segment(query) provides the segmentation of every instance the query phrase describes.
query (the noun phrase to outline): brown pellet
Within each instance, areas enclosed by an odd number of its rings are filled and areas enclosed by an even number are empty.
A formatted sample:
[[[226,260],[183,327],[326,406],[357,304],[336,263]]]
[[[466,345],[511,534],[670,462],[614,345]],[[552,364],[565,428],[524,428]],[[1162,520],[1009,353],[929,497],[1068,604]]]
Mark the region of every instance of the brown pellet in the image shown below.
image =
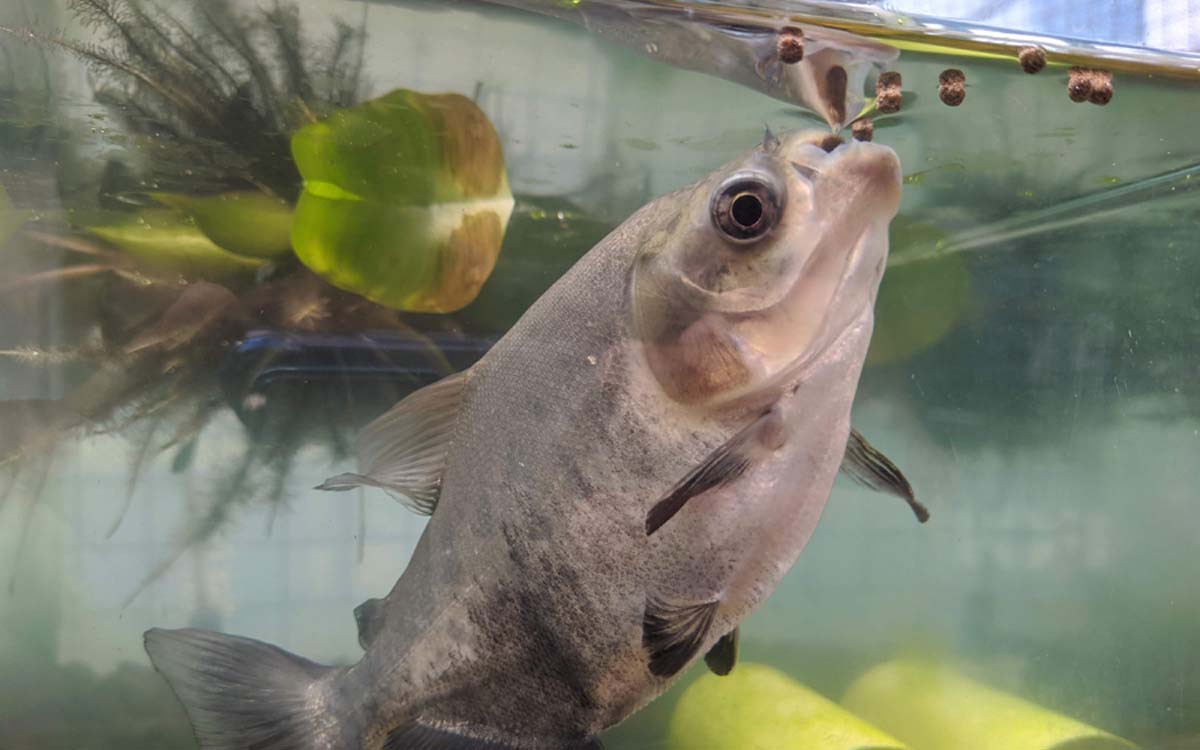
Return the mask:
[[[880,74],[876,82],[876,93],[878,94],[889,89],[899,89],[902,85],[902,78],[900,73],[896,71],[887,71]]]
[[[948,106],[959,106],[965,100],[965,74],[959,69],[948,69],[939,74],[939,99]]]
[[[1088,100],[1091,93],[1092,85],[1091,77],[1086,69],[1072,66],[1069,70],[1069,78],[1067,87],[1069,98],[1074,102],[1080,103]]]
[[[880,113],[887,114],[898,112],[901,108],[902,99],[901,76],[898,72],[890,71],[881,74],[876,81],[876,108]]]
[[[1027,46],[1020,49],[1018,55],[1018,59],[1024,71],[1029,74],[1035,74],[1043,70],[1046,64],[1046,53],[1040,46]]]
[[[780,31],[777,42],[777,51],[781,62],[785,64],[795,64],[803,61],[804,49],[803,31],[796,27],[785,27]]]
[[[1091,70],[1092,88],[1088,98],[1091,103],[1102,106],[1110,102],[1113,96],[1112,75],[1110,71],[1102,70]]]
[[[1102,106],[1110,102],[1113,96],[1113,88],[1111,82],[1107,81],[1100,81],[1093,84],[1091,92],[1088,99],[1091,103]]]
[[[898,91],[887,91],[879,94],[876,99],[876,109],[882,114],[891,114],[900,111],[902,103],[902,94]]]
[[[854,122],[852,126],[852,134],[855,140],[868,142],[873,140],[874,130],[874,126],[872,120],[868,118],[863,118]]]
[[[1113,97],[1112,75],[1110,71],[1075,67],[1069,68],[1068,93],[1071,100],[1075,102],[1089,101],[1094,104],[1102,106],[1108,103]]]

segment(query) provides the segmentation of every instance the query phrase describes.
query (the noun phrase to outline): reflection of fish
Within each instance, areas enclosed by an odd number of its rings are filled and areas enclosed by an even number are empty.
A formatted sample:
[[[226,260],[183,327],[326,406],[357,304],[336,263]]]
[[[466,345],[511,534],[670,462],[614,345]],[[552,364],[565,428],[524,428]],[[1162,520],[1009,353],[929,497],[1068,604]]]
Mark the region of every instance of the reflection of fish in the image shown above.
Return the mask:
[[[844,31],[804,24],[796,25],[779,16],[692,5],[671,4],[655,5],[625,0],[585,0],[565,4],[551,0],[487,0],[494,3],[525,9],[575,22],[595,34],[672,65],[726,79],[816,112],[836,131],[857,117],[864,110],[866,78],[897,58],[899,52],[889,45]],[[795,35],[796,55],[802,49],[802,59],[791,58],[780,35]]]
[[[663,690],[697,656],[706,652],[715,671],[729,671],[735,657],[734,628],[775,587],[814,529],[846,450],[850,408],[872,328],[874,298],[886,262],[888,225],[901,193],[899,163],[890,149],[867,143],[833,147],[828,135],[802,134],[765,143],[704,180],[644,207],[575,265],[476,365],[407,397],[364,431],[359,458],[375,469],[368,481],[404,495],[412,505],[434,512],[408,567],[386,599],[367,601],[355,611],[365,656],[350,668],[323,667],[257,641],[193,630],[147,632],[145,648],[185,705],[203,748],[416,748],[595,748],[594,734],[618,722]],[[330,490],[365,481],[354,475],[329,480]],[[872,472],[874,452],[863,450],[858,466]]]

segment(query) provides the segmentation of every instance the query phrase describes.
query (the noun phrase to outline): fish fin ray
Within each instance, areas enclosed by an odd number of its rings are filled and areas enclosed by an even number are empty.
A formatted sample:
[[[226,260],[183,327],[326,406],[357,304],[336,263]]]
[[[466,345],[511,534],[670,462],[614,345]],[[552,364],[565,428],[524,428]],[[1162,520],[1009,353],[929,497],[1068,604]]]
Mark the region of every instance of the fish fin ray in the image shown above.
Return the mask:
[[[643,621],[643,646],[648,654],[650,671],[657,676],[670,677],[682,670],[698,652],[712,625],[720,600],[691,604],[680,604],[648,598]]]
[[[376,598],[370,598],[358,605],[353,611],[358,633],[358,641],[363,650],[367,650],[375,639],[382,628],[384,614],[383,610],[384,600]]]
[[[386,737],[383,746],[383,750],[519,750],[523,746],[506,740],[496,739],[464,733],[457,726],[453,729],[445,729],[426,725],[419,722],[412,722],[393,729]],[[591,738],[563,739],[560,744],[549,744],[539,743],[536,747],[557,750],[602,750],[602,745],[596,740]]]
[[[652,535],[678,513],[689,500],[717,487],[728,484],[743,475],[762,454],[763,443],[773,448],[782,435],[782,420],[777,409],[773,407],[709,454],[702,462],[671,488],[668,493],[652,506],[645,519],[646,536]]]
[[[905,501],[909,506],[920,523],[925,523],[930,517],[929,511],[916,499],[912,486],[899,467],[884,454],[869,443],[861,433],[852,428],[850,432],[845,453],[841,467],[841,471],[857,482],[873,490],[893,495]]]
[[[704,657],[706,665],[715,674],[719,676],[727,676],[737,664],[739,648],[739,628],[735,628],[720,638],[709,650]]]
[[[202,630],[151,630],[144,635],[144,646],[155,668],[163,675],[188,714],[201,750],[243,750],[249,746],[261,750],[315,750],[339,739],[329,734],[338,731],[333,694],[318,696],[318,682],[335,668],[323,666],[259,641]]]
[[[358,473],[342,474],[324,481],[317,489],[342,491],[361,486],[381,487],[415,513],[430,516],[436,509],[448,452],[451,446],[459,409],[470,370],[464,370],[414,392],[365,427],[357,441]]]
[[[369,486],[376,487],[380,485],[370,477],[357,473],[350,472],[344,473],[328,478],[313,488],[318,490],[342,492],[358,488],[364,486]]]

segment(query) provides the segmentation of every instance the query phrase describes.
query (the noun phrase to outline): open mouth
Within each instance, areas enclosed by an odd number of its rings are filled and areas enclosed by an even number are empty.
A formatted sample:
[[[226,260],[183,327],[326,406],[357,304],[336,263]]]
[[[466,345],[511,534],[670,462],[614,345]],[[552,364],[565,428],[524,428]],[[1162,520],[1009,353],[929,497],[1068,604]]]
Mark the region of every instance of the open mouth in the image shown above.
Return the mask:
[[[793,167],[810,181],[836,173],[852,179],[864,179],[883,186],[894,185],[898,194],[900,182],[900,166],[898,158],[890,148],[878,144],[843,140],[838,135],[814,133],[806,135],[798,139],[788,150],[789,160]]]

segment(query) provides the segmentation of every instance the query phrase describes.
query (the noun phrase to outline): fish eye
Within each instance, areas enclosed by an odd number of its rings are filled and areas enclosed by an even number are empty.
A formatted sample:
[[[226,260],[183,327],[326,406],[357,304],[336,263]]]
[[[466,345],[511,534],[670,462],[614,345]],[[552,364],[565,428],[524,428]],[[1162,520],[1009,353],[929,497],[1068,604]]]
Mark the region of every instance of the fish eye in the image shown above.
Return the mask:
[[[736,243],[745,244],[759,239],[771,231],[777,222],[780,214],[780,200],[775,188],[757,177],[736,176],[722,185],[714,194],[711,205],[712,222],[726,238]]]

